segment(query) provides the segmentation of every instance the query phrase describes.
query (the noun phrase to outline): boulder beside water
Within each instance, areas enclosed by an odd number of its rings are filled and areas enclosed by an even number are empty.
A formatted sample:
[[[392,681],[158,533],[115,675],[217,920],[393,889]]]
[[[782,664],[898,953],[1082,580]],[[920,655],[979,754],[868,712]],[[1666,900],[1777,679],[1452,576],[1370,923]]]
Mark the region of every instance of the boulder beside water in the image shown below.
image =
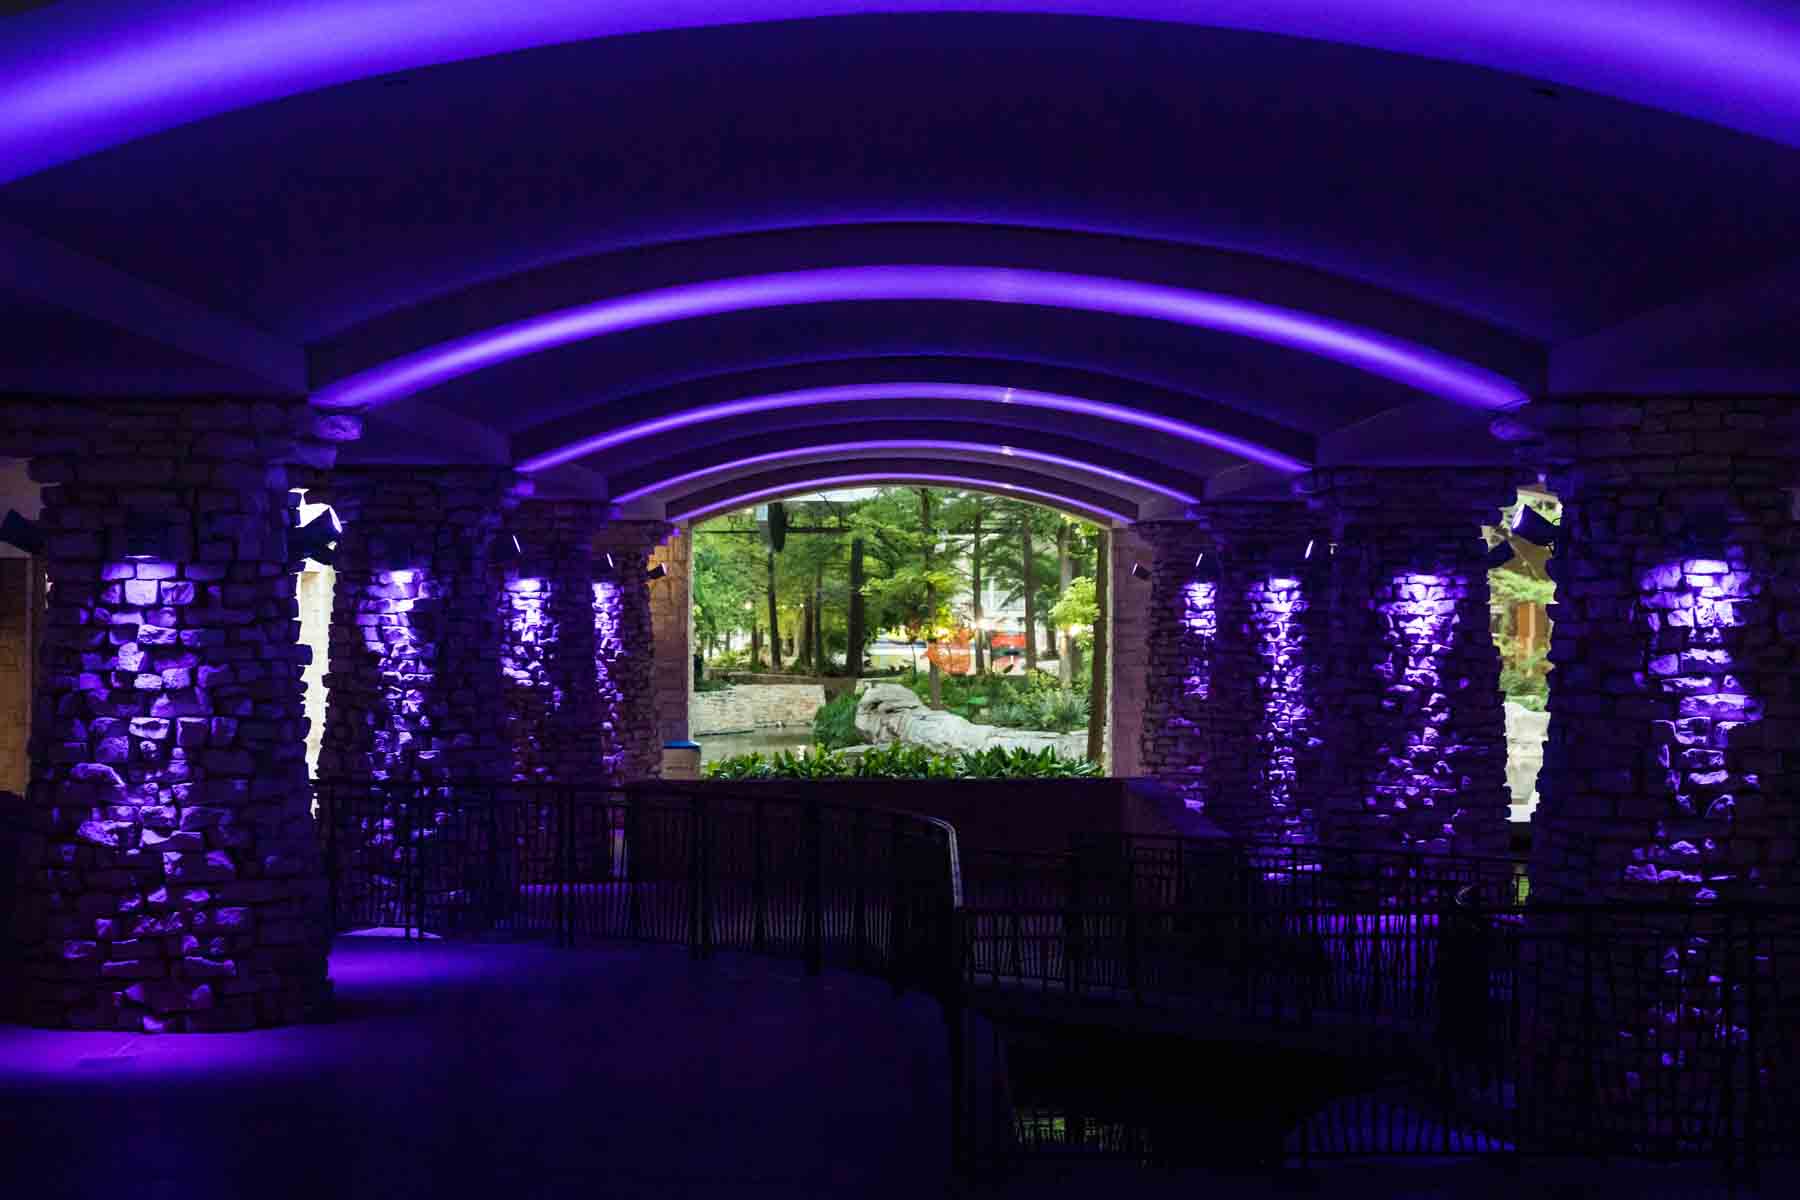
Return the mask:
[[[856,726],[870,742],[879,745],[900,742],[922,746],[936,753],[978,752],[994,747],[1036,749],[1053,747],[1060,758],[1079,759],[1086,757],[1086,732],[1062,733],[1008,729],[972,722],[953,713],[933,710],[911,689],[899,684],[871,683],[862,689],[855,720]]]

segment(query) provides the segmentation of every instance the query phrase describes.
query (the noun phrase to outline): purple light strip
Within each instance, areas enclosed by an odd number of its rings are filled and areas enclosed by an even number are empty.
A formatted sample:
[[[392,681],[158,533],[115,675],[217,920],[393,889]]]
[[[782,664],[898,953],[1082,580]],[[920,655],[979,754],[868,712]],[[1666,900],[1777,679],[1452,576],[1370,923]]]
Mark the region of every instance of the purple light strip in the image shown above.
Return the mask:
[[[1050,453],[1009,446],[971,442],[921,439],[917,440],[883,440],[846,442],[825,446],[802,447],[744,457],[697,470],[663,478],[612,498],[613,503],[624,504],[647,495],[712,475],[763,464],[825,453],[839,453],[872,450],[935,450],[988,453],[1046,463],[1085,473],[1097,475],[1190,504],[1199,502],[1193,495],[1134,475]]]
[[[1430,349],[1319,315],[1225,295],[1115,278],[998,267],[927,265],[882,265],[809,270],[697,282],[596,301],[531,317],[422,349],[341,380],[313,394],[313,404],[328,409],[372,407],[523,356],[598,337],[673,322],[737,312],[829,303],[929,301],[1015,304],[1156,320],[1245,337],[1323,357],[1474,408],[1507,410],[1529,399],[1516,382]]]
[[[747,492],[727,500],[669,515],[670,521],[697,522],[720,511],[727,511],[773,497],[804,495],[833,488],[892,482],[940,483],[991,491],[998,489],[1006,493],[1038,499],[1051,505],[1076,510],[1128,525],[1134,523],[1135,517],[1080,501],[1053,492],[1016,484],[992,482],[976,475],[930,472],[890,471],[834,475]]]
[[[0,182],[214,114],[392,72],[568,42],[661,30],[863,13],[943,11],[944,0],[627,0],[536,0],[518,5],[466,0],[166,0],[123,5],[67,1],[9,18],[0,52]],[[1732,0],[1593,0],[1564,4],[1491,0],[1192,0],[983,0],[984,11],[1072,14],[1208,25],[1331,41],[1470,64],[1556,82],[1711,121],[1789,144],[1800,144],[1800,28],[1780,8]]]
[[[1028,408],[1041,408],[1128,424],[1218,449],[1281,471],[1298,472],[1309,469],[1308,464],[1268,448],[1209,429],[1137,409],[1061,394],[991,385],[938,382],[903,382],[827,386],[756,396],[696,408],[625,426],[525,460],[515,468],[526,473],[544,470],[627,442],[717,420],[771,411],[848,402],[929,399],[1005,404]]]

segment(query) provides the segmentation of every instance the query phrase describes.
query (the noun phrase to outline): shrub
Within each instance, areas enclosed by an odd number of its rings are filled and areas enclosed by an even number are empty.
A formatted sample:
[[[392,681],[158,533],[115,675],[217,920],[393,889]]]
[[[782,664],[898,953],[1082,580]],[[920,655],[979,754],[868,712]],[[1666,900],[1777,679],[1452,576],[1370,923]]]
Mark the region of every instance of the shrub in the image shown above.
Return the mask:
[[[828,701],[816,711],[813,722],[813,735],[816,744],[830,750],[840,749],[861,743],[864,739],[854,723],[859,699],[854,693],[847,692]]]
[[[937,780],[961,778],[1083,778],[1100,776],[1100,766],[1083,759],[1064,759],[1048,746],[1040,750],[994,748],[960,755],[937,755],[921,746],[893,742],[856,756],[842,755],[818,746],[803,756],[785,750],[770,759],[757,752],[716,761],[706,766],[705,778],[719,780],[860,778]]]

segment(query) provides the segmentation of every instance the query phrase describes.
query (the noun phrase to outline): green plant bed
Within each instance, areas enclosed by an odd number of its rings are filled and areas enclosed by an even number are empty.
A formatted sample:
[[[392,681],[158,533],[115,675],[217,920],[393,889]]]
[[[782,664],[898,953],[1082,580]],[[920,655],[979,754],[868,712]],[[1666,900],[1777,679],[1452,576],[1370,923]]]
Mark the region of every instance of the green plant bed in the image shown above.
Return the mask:
[[[1038,751],[994,747],[983,751],[939,755],[919,746],[895,743],[852,756],[817,745],[811,754],[798,755],[786,750],[769,757],[754,752],[720,760],[707,765],[705,778],[724,781],[769,780],[810,780],[840,778],[937,780],[960,779],[1059,779],[1099,777],[1100,766],[1084,759],[1065,759],[1048,747]]]

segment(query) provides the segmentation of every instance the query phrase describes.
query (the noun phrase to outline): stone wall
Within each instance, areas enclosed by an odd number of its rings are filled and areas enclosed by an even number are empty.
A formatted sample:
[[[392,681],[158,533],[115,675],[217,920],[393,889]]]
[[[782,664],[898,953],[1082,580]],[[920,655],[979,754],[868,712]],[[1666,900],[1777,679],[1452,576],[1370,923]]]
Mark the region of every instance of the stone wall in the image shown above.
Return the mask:
[[[1129,777],[1142,773],[1141,759],[1150,666],[1150,614],[1152,589],[1148,582],[1132,577],[1131,568],[1136,561],[1151,567],[1155,560],[1154,545],[1131,528],[1121,527],[1110,530],[1112,576],[1109,593],[1110,638],[1108,644],[1110,667],[1106,740],[1107,768],[1111,775]]]
[[[605,524],[594,534],[596,655],[608,749],[609,770],[619,779],[646,779],[660,774],[662,741],[657,724],[657,673],[650,582],[645,578],[653,554],[673,530],[662,522],[627,521]]]
[[[697,739],[708,734],[736,733],[777,727],[810,727],[818,709],[826,701],[825,688],[817,683],[735,685],[723,690],[695,694],[692,698],[688,723],[689,736]]]
[[[332,439],[355,435],[354,421],[316,416],[298,403],[185,400],[118,406],[35,399],[9,402],[0,417],[0,453],[25,455],[44,490],[49,594],[34,700],[31,783],[20,817],[28,827],[15,932],[24,950],[24,1000],[30,1019],[42,1024],[155,1031],[245,1028],[298,1020],[327,999],[325,884],[306,780],[302,673],[308,653],[297,641],[295,569],[288,550],[291,466],[328,464]]]
[[[601,700],[596,654],[594,531],[604,520],[605,505],[580,501],[525,501],[509,516],[504,537],[518,537],[523,556],[503,566],[502,617],[505,639],[501,663],[505,679],[506,717],[512,752],[512,778],[523,781],[596,782],[608,754],[605,711]]]
[[[36,607],[41,601],[41,587],[37,579],[39,569],[32,559],[24,557],[4,557],[0,559],[0,791],[24,792],[29,772],[27,737],[30,719]]]
[[[663,577],[650,581],[649,594],[654,645],[653,649],[654,667],[653,702],[658,742],[681,741],[698,734],[689,726],[693,700],[691,535],[674,531],[651,555],[650,566],[664,568]]]
[[[346,526],[336,557],[327,725],[319,760],[320,781],[397,780],[495,782],[511,777],[512,764],[501,682],[502,632],[494,541],[518,490],[511,471],[482,467],[366,467],[337,472],[315,498],[333,504]]]
[[[1512,471],[1441,469],[1341,469],[1315,473],[1309,486],[1339,548],[1332,560],[1331,626],[1321,691],[1326,756],[1320,811],[1321,834],[1330,844],[1495,854],[1507,845],[1506,737],[1499,682],[1499,658],[1489,630],[1486,548],[1480,532],[1517,493]]]
[[[1796,483],[1791,401],[1747,398],[1593,398],[1534,405],[1530,413],[1545,437],[1539,450],[1565,514],[1552,566],[1556,581],[1549,727],[1534,836],[1534,889],[1549,898],[1620,899],[1800,898],[1796,785],[1800,783],[1800,540],[1785,489]]]

